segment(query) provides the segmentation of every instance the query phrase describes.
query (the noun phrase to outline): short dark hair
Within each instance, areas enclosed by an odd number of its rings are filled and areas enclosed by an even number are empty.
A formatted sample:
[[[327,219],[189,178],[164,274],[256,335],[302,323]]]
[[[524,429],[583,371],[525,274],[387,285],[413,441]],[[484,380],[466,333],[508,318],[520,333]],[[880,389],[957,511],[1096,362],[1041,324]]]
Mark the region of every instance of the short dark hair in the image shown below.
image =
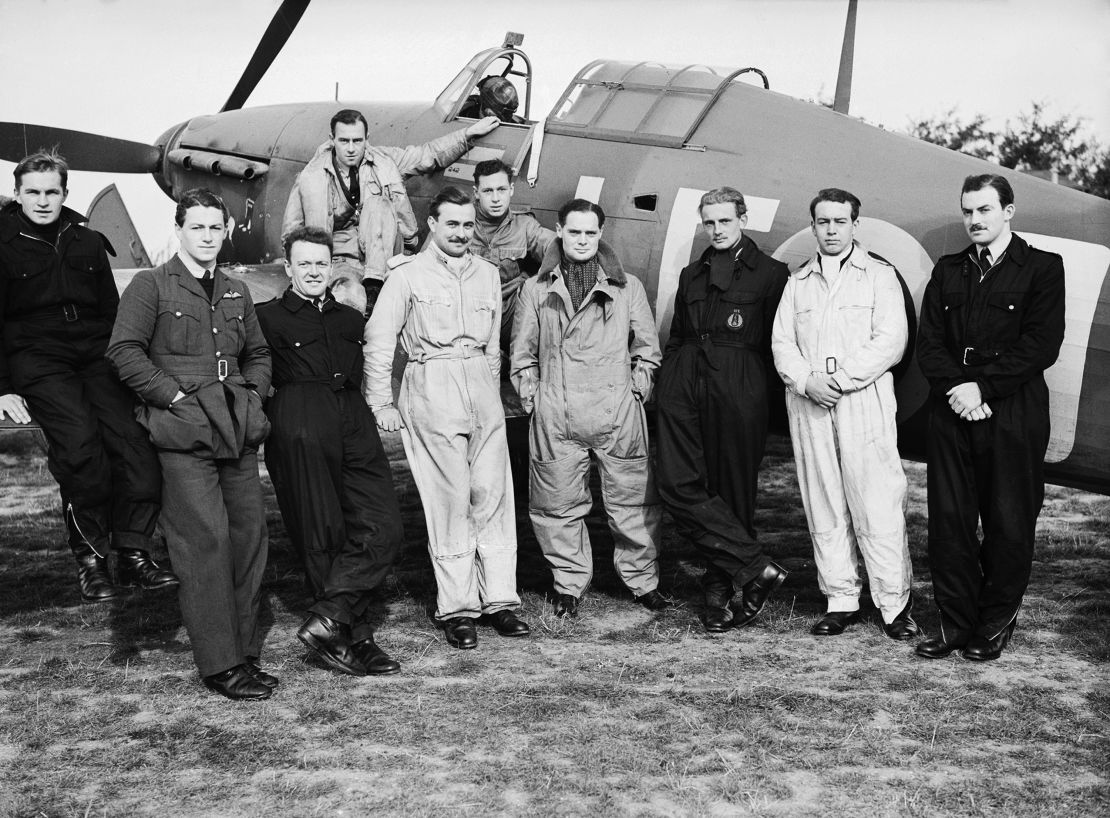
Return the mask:
[[[822,202],[828,202],[844,204],[851,204],[851,218],[853,222],[858,219],[861,206],[861,201],[853,194],[845,190],[837,188],[827,188],[819,191],[817,195],[811,202],[809,208],[811,216],[811,220],[815,220],[815,210],[817,205]]]
[[[961,201],[964,194],[990,187],[994,188],[998,194],[1001,206],[1004,208],[1014,203],[1014,193],[1012,187],[1006,178],[998,174],[988,173],[989,174],[970,175],[965,178],[961,191]]]
[[[450,185],[443,188],[432,200],[429,207],[429,215],[434,219],[438,220],[440,208],[443,204],[464,205],[473,205],[473,201],[472,197],[466,194],[456,186]]]
[[[178,202],[175,214],[175,222],[179,228],[184,225],[185,215],[188,209],[194,207],[217,208],[221,211],[224,223],[228,221],[229,212],[221,197],[206,188],[194,188],[184,192]]]
[[[39,172],[57,172],[60,177],[63,191],[67,190],[69,166],[65,158],[58,153],[56,149],[40,149],[39,151],[27,156],[16,165],[14,172],[15,187],[17,192],[21,186],[23,176],[28,173]]]
[[[475,167],[474,174],[474,182],[476,187],[481,177],[494,175],[498,173],[506,173],[509,183],[513,183],[514,175],[513,169],[501,159],[490,159],[478,163]]]
[[[365,132],[368,133],[369,128],[367,120],[361,112],[354,109],[342,109],[331,118],[329,127],[330,133],[334,136],[337,124],[353,125],[362,122]]]
[[[576,198],[569,201],[562,206],[558,213],[558,221],[559,225],[565,225],[567,218],[571,212],[593,213],[597,216],[599,229],[604,226],[605,216],[604,212],[600,206],[595,203],[585,199]]]
[[[742,193],[737,189],[727,186],[723,186],[709,191],[702,195],[698,209],[699,215],[707,205],[733,203],[736,209],[737,218],[744,216],[747,211],[746,201]]]
[[[333,239],[331,233],[322,228],[307,226],[301,226],[290,232],[283,241],[284,258],[288,261],[290,257],[291,249],[294,243],[301,242],[326,246],[330,255],[333,250]]]

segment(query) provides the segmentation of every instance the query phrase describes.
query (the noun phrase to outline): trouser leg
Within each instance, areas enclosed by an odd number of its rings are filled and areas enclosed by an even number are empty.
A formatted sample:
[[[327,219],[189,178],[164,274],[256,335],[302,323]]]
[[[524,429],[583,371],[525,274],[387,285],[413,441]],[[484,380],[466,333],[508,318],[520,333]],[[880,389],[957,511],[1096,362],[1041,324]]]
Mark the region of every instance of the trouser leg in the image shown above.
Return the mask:
[[[228,511],[229,533],[231,542],[234,598],[238,621],[239,640],[246,656],[259,656],[261,648],[261,632],[258,621],[261,601],[261,586],[268,555],[268,537],[258,465],[257,452],[249,451],[237,459],[219,461],[219,479],[225,507]]]
[[[858,610],[861,585],[858,568],[857,544],[845,494],[841,458],[848,456],[842,440],[838,446],[838,425],[833,412],[790,391],[786,397],[788,419],[801,496],[812,540],[820,590],[826,597],[827,610],[831,612],[849,612]]]
[[[630,395],[615,427],[614,444],[607,451],[596,450],[599,468],[603,501],[614,540],[614,566],[618,575],[635,596],[639,596],[656,589],[659,583],[658,560],[662,507],[657,493],[648,450],[646,418],[642,405]]]
[[[530,443],[531,456],[530,475],[529,514],[538,543],[552,571],[554,592],[580,597],[589,585],[593,575],[592,551],[585,520],[592,506],[592,497],[589,487],[590,451],[580,444],[553,433],[546,415],[540,410],[532,416]]]
[[[521,606],[516,579],[517,551],[515,501],[506,433],[504,413],[499,391],[485,362],[480,359],[469,359],[480,364],[477,375],[489,387],[475,396],[474,426],[469,437],[468,456],[472,481],[470,507],[477,558],[476,568],[479,594],[484,615]],[[473,362],[468,368],[475,369]]]
[[[979,544],[977,532],[980,491],[971,443],[972,428],[970,422],[960,420],[946,404],[935,399],[930,418],[927,446],[928,530],[928,554],[936,605],[956,629],[972,631],[978,622],[978,600],[982,574],[979,559]]]
[[[100,436],[99,425],[87,399],[80,375],[70,372],[57,373],[19,387],[31,414],[41,426],[48,443],[47,465],[59,486],[73,525],[81,540],[102,554],[106,554],[111,522],[112,473],[108,455]]]
[[[119,381],[105,359],[85,368],[82,372],[86,397],[98,422],[101,441],[107,453],[112,477],[111,522],[113,545],[117,548],[148,550],[157,524],[161,505],[161,471],[156,452],[146,432],[134,418],[134,397]]]
[[[837,428],[845,490],[855,535],[866,565],[872,599],[886,623],[892,622],[908,603],[912,587],[912,569],[905,524],[905,510],[907,483],[897,447],[896,406],[892,380],[886,375],[880,381],[863,390],[843,396],[836,406]]]
[[[352,625],[352,641],[358,641],[371,635],[372,630],[363,617],[370,604],[371,592],[382,584],[395,563],[403,538],[401,514],[393,483],[391,469],[371,414],[365,407],[354,406],[345,414],[341,501],[346,528],[346,536],[340,545],[326,578],[321,604],[336,603],[341,615],[331,617]],[[362,399],[353,392],[348,398],[351,402]],[[315,612],[326,614],[314,607]]]
[[[1046,399],[1042,402],[1031,399],[1031,387],[1025,387],[1014,396],[996,402],[995,414],[990,420],[988,461],[990,488],[982,498],[983,541],[980,556],[982,571],[977,634],[990,638],[1002,631],[1018,613],[1032,570],[1037,519],[1043,504],[1044,492],[1043,464],[1049,437],[1049,422]]]
[[[202,677],[212,675],[242,663],[247,653],[241,635],[232,540],[225,497],[220,482],[220,467],[217,461],[180,453],[159,451],[163,475],[163,525],[172,562],[180,581],[179,598],[183,620],[191,641],[195,662]]]

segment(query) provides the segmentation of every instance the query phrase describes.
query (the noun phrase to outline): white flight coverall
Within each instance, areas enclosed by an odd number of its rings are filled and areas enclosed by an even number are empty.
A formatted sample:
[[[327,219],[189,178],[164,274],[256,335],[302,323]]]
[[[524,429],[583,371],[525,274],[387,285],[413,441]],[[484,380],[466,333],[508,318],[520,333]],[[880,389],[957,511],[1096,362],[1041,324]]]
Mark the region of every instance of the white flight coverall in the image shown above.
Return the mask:
[[[662,509],[650,463],[644,402],[649,398],[654,371],[662,360],[655,324],[642,282],[625,273],[615,254],[603,241],[600,245],[598,278],[575,312],[560,266],[561,248],[557,241],[550,244],[536,276],[525,281],[516,309],[511,348],[511,377],[526,409],[533,406],[530,430],[530,517],[543,552],[552,569],[555,592],[580,597],[593,577],[592,553],[585,518],[593,505],[589,485],[590,453],[597,458],[606,513],[614,541],[614,566],[623,583],[638,597],[658,587],[658,557]]]
[[[897,446],[896,401],[891,370],[905,352],[908,329],[902,290],[894,268],[856,243],[831,280],[826,279],[819,255],[790,275],[771,331],[775,366],[786,385],[787,409],[800,489],[813,543],[821,591],[826,595],[829,613],[858,611],[861,585],[856,546],[864,557],[873,602],[889,624],[907,604],[913,579],[905,526],[906,480]],[[812,373],[831,375],[843,394],[833,408],[827,410],[805,396],[806,381]]]
[[[391,372],[398,335],[409,360],[403,375],[397,407],[404,422],[402,438],[408,462],[421,497],[429,539],[429,549],[438,589],[436,617],[440,620],[489,614],[521,605],[516,588],[516,539],[514,501],[499,382],[500,279],[496,266],[468,253],[459,259],[449,257],[432,244],[416,256],[390,258],[391,269],[365,331],[364,396],[374,412],[392,404]]]

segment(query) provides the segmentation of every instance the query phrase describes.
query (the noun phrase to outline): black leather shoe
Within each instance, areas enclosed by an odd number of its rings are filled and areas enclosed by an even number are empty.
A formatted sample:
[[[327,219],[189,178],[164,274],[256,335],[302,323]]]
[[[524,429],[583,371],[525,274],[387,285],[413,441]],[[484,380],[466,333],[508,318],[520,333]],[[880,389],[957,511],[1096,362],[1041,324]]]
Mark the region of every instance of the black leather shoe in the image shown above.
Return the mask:
[[[351,649],[356,658],[369,675],[387,675],[399,672],[401,665],[386,653],[375,641],[372,636],[352,644]]]
[[[447,620],[444,624],[444,629],[447,642],[453,647],[463,650],[476,648],[478,643],[476,624],[474,619],[470,617],[459,617]]]
[[[349,627],[335,620],[316,614],[311,614],[298,631],[297,638],[316,653],[324,662],[335,669],[353,676],[362,676],[366,674],[365,669],[353,655],[349,639]]]
[[[973,635],[962,652],[962,656],[966,659],[974,661],[988,661],[998,659],[1009,642],[1016,626],[1016,619],[993,638],[989,638],[978,635]]]
[[[842,634],[847,627],[858,619],[858,610],[848,612],[827,612],[811,629],[811,634],[819,636],[832,636]]]
[[[918,643],[915,650],[916,655],[930,659],[937,659],[946,657],[954,651],[966,647],[971,635],[966,631],[953,629],[946,631],[942,628],[941,634]]]
[[[884,631],[889,638],[901,641],[908,641],[920,633],[919,627],[912,616],[912,609],[913,601],[911,596],[906,605],[892,621],[883,625]]]
[[[752,622],[759,614],[774,591],[782,585],[788,573],[774,562],[770,562],[757,577],[743,586],[740,593],[736,594],[729,603],[733,616],[733,627],[743,627]]]
[[[113,600],[126,595],[125,590],[113,585],[108,570],[106,560],[89,551],[77,556],[77,570],[79,586],[82,599],[88,602],[101,602]]]
[[[500,635],[508,637],[521,637],[530,635],[530,627],[518,618],[512,610],[502,610],[486,616],[487,620]]]
[[[247,656],[244,666],[249,673],[258,681],[270,688],[273,689],[279,686],[279,679],[275,676],[262,670],[258,658]]]
[[[233,700],[262,700],[267,699],[273,694],[273,689],[260,681],[248,670],[246,664],[241,664],[220,673],[205,677],[203,681],[205,686],[209,689]]]
[[[556,594],[554,605],[554,614],[557,618],[576,617],[578,612],[579,599],[573,595],[567,594]]]
[[[635,596],[635,601],[646,608],[653,611],[659,611],[668,609],[673,607],[673,602],[669,599],[661,594],[657,589],[653,589],[639,596]]]
[[[118,549],[117,574],[118,584],[122,586],[135,586],[149,590],[179,586],[179,580],[170,570],[162,568],[153,561],[147,552],[137,549]]]
[[[702,622],[706,631],[712,633],[723,633],[728,631],[732,626],[730,611],[724,607],[711,607],[706,609],[702,617]]]

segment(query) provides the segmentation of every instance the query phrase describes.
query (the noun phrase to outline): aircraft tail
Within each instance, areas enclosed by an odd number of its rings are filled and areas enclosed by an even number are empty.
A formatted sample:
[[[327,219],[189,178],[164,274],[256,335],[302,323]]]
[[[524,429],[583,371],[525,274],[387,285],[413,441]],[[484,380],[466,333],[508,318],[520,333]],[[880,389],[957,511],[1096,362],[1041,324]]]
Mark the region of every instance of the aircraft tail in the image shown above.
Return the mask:
[[[93,199],[87,214],[90,227],[104,235],[116,251],[116,255],[109,258],[113,269],[149,268],[153,265],[119,192],[114,183],[105,188]]]

